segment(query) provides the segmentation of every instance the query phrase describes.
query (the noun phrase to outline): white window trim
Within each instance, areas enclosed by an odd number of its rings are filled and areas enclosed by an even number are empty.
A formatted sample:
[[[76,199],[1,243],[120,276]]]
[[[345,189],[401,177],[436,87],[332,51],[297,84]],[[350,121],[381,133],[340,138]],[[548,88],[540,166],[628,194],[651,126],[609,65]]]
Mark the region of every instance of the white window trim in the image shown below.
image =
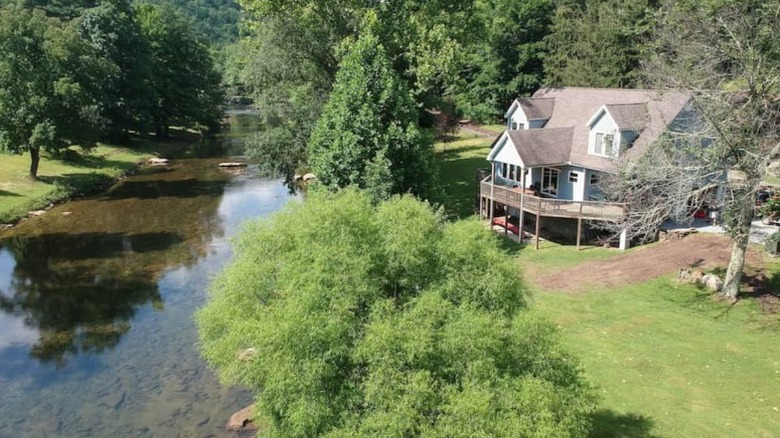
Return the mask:
[[[540,192],[547,195],[556,197],[557,198],[560,186],[560,170],[558,169],[542,167],[542,172],[541,185]],[[554,192],[547,190],[546,175],[545,175],[548,170],[552,177],[552,172],[556,172],[557,176],[555,180],[556,184]]]
[[[616,133],[603,132],[596,132],[593,138],[592,144],[590,148],[590,154],[593,155],[608,158],[618,158],[620,146],[619,141],[617,145],[615,140],[621,136],[614,134]],[[607,154],[605,145],[607,144],[605,140],[607,136],[612,136],[612,154]],[[602,151],[600,152],[597,151],[597,147],[599,143],[599,136],[602,136],[602,144],[601,142]]]

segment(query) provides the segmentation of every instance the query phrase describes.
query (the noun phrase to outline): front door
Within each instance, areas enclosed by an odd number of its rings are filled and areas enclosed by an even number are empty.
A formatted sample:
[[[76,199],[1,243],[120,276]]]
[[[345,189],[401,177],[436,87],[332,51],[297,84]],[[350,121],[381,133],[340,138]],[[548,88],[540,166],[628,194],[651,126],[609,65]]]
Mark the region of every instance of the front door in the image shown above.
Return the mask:
[[[579,201],[584,201],[585,176],[585,172],[578,170],[571,170],[569,174],[569,181],[572,185],[572,200]]]

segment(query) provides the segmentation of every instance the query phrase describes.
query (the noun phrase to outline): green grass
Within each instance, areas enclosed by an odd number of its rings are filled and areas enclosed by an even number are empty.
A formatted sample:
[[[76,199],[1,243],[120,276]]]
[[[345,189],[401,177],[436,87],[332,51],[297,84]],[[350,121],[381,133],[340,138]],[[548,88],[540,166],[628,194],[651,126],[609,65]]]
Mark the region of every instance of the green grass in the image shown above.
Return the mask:
[[[669,276],[643,283],[609,290],[593,289],[574,294],[556,293],[534,290],[534,311],[544,314],[559,326],[564,345],[579,357],[587,377],[598,389],[601,396],[600,410],[594,417],[594,437],[774,437],[780,435],[780,315],[763,313],[754,300],[745,298],[734,305],[713,301],[710,294],[688,285],[679,285]],[[444,204],[447,211],[458,218],[473,214],[473,200],[477,192],[474,174],[477,169],[489,165],[485,160],[489,145],[488,139],[460,137],[456,142],[437,145],[444,185]],[[590,260],[620,257],[620,252],[593,247],[578,251],[573,247],[543,241],[539,252],[530,245],[523,247],[505,240],[503,245],[526,271],[544,275]],[[780,288],[780,263],[773,262],[770,271],[774,274],[772,288]]]
[[[56,158],[44,155],[41,160],[38,173],[39,181],[32,181],[28,176],[30,161],[29,154],[21,155],[0,155],[0,223],[11,222],[25,215],[28,211],[42,208],[52,202],[91,190],[113,180],[134,167],[141,161],[152,155],[145,149],[135,150],[102,144],[88,153],[79,153],[74,149],[63,153],[64,158]]]
[[[504,132],[506,129],[506,125],[504,124],[491,124],[489,125],[481,125],[481,128],[488,131],[495,132],[496,134],[500,134]]]
[[[486,158],[490,148],[491,140],[481,137],[471,136],[467,134],[460,134],[455,141],[445,143],[441,142],[436,144],[436,151],[440,166],[440,175],[444,192],[441,201],[449,215],[459,218],[463,218],[474,214],[474,201],[479,189],[475,174],[479,168],[489,168],[490,165]]]
[[[543,313],[559,325],[565,345],[581,359],[587,378],[597,386],[602,398],[602,410],[595,418],[594,436],[635,437],[692,437],[696,436],[751,437],[777,436],[780,426],[780,321],[777,315],[764,315],[754,300],[744,299],[733,306],[712,300],[711,295],[692,286],[678,284],[668,275],[645,283],[609,290],[594,289],[576,294],[552,293],[535,290],[535,311]],[[585,260],[617,256],[615,252],[598,249],[577,252],[574,248],[551,245],[542,251],[535,251],[529,247],[518,252],[519,264],[538,270],[551,270],[574,265]]]

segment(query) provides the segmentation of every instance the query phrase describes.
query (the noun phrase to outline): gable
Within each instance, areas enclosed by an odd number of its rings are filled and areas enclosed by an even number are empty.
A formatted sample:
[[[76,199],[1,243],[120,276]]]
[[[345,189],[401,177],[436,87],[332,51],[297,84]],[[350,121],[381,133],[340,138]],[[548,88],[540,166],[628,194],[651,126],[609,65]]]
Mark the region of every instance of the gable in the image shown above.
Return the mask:
[[[504,132],[495,143],[487,158],[488,161],[496,161],[509,164],[517,165],[525,168],[525,166],[517,150],[516,146],[508,134]]]

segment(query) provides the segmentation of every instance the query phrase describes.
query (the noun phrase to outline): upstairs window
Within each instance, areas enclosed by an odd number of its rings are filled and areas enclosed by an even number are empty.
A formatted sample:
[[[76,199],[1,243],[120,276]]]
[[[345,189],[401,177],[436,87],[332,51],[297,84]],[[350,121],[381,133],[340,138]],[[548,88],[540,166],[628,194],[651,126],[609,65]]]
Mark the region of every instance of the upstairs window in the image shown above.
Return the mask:
[[[542,173],[542,186],[540,191],[545,194],[557,197],[558,187],[559,174],[559,170],[555,169],[547,168],[543,168]]]
[[[523,125],[522,123],[518,125],[518,129],[520,130],[524,130],[525,129],[524,124]]]
[[[596,133],[595,138],[595,142],[594,146],[593,153],[597,155],[604,155],[613,157],[617,155],[614,149],[614,134]]]
[[[512,121],[511,125],[511,129],[513,130],[517,130],[517,122],[513,121]]]
[[[590,185],[597,185],[599,182],[599,175],[597,174],[591,174],[590,177]]]

